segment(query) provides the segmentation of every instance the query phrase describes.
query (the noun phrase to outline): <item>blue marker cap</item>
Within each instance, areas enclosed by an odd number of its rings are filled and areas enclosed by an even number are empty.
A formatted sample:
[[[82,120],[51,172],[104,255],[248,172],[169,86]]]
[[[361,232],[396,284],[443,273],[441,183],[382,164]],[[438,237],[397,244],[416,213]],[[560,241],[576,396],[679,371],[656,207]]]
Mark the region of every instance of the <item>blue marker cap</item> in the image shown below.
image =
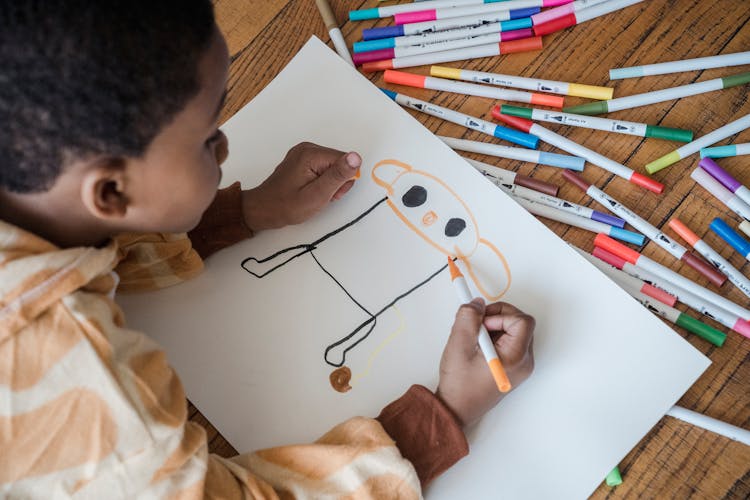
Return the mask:
[[[368,9],[356,10],[349,12],[349,21],[358,21],[372,19],[378,19],[380,16],[379,12],[379,8],[372,8]]]
[[[639,246],[643,245],[645,239],[644,235],[616,227],[611,227],[609,231],[609,236],[616,239]]]
[[[525,18],[506,20],[508,21],[501,21],[500,25],[502,33],[503,32],[527,28],[531,28],[533,24],[531,18],[527,17],[523,17]]]
[[[395,38],[391,37],[390,38],[376,39],[367,41],[355,42],[353,45],[353,52],[356,53],[393,48],[395,47]]]
[[[542,10],[537,7],[533,8],[529,8],[510,10],[509,13],[510,20],[522,18],[526,18],[538,13]]]
[[[619,228],[624,228],[626,221],[618,217],[608,214],[593,210],[591,217],[591,219],[600,222]]]
[[[631,67],[610,69],[609,74],[610,80],[630,78],[640,77],[644,76],[643,67],[641,66],[635,66]]]
[[[718,158],[731,157],[736,156],[736,145],[723,145],[725,146],[720,146],[704,148],[700,148],[700,157]]]
[[[710,228],[727,243],[734,248],[737,252],[746,257],[750,254],[750,243],[741,236],[735,231],[725,222],[720,218],[716,217],[710,224]]]
[[[578,171],[582,171],[584,168],[585,160],[581,157],[560,154],[543,152],[539,152],[539,163],[545,165],[553,166]]]
[[[368,29],[364,29],[362,33],[362,37],[364,41],[386,38],[396,37],[403,36],[404,32],[403,25],[392,26],[380,27]]]
[[[390,98],[395,101],[396,101],[397,93],[387,89],[381,88],[379,88],[380,90]]]
[[[538,144],[539,138],[536,136],[523,132],[518,131],[498,125],[497,125],[493,133],[495,137],[517,144],[530,149],[536,149]]]

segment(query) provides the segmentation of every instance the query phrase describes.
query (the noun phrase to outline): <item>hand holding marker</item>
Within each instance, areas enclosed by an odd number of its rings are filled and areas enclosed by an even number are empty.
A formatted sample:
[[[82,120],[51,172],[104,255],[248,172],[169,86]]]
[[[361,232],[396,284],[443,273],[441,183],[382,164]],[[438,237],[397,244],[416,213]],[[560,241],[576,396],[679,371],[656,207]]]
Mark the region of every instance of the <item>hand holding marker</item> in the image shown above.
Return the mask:
[[[489,366],[490,370],[500,392],[508,392],[511,388],[511,384],[499,358],[489,334],[483,324],[481,324],[479,333],[478,342],[480,348]],[[463,275],[451,257],[448,257],[448,264],[450,271],[452,282],[460,301],[464,304],[472,301],[471,293]]]

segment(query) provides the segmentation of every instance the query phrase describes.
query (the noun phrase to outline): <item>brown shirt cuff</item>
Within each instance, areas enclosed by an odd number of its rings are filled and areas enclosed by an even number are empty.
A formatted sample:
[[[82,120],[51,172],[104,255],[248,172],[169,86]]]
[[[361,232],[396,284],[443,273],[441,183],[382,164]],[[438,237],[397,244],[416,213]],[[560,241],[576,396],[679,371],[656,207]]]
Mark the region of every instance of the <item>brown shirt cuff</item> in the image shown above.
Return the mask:
[[[203,259],[220,250],[248,238],[252,237],[253,233],[245,224],[242,208],[242,189],[238,181],[228,187],[217,191],[217,195],[212,203],[204,213],[198,225],[188,233],[194,249]]]
[[[413,385],[404,395],[384,408],[377,419],[395,442],[402,455],[413,464],[423,487],[469,453],[469,447],[463,431],[451,412],[431,391],[420,385]]]

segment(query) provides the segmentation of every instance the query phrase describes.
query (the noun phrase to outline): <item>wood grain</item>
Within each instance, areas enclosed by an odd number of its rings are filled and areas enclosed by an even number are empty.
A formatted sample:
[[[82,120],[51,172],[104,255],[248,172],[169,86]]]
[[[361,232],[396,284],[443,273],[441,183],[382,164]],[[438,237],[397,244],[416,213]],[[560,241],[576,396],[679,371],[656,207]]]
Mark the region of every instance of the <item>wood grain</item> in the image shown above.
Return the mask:
[[[750,2],[743,0],[649,0],[544,38],[544,51],[445,64],[454,67],[615,87],[615,97],[697,82],[747,71],[748,67],[724,68],[609,82],[607,71],[611,68],[742,51],[750,47]],[[602,484],[591,498],[707,498],[750,499],[750,448],[669,417],[664,417],[620,463],[624,483],[614,489]],[[330,44],[313,0],[216,0],[217,21],[227,38],[232,56],[228,96],[222,119],[227,120],[266,86],[313,34]],[[711,219],[719,216],[734,226],[741,220],[688,177],[698,160],[695,154],[653,176],[666,185],[665,194],[657,195],[638,188],[589,163],[583,175],[671,236],[677,236],[665,225],[675,215],[747,275],[750,271],[749,264],[708,229]],[[750,428],[750,341],[730,332],[724,347],[717,348],[675,327],[694,346],[711,359],[712,365],[680,400],[678,404],[744,428]],[[615,118],[694,130],[697,138],[749,112],[748,87],[744,86],[610,114]],[[680,146],[676,143],[545,124],[558,132],[642,173],[645,164]],[[471,157],[560,185],[560,197],[599,209],[587,196],[564,182],[557,169],[520,162],[466,154]],[[407,94],[489,120],[493,100],[418,89],[391,87]],[[747,307],[750,301],[728,282],[719,289],[650,242],[641,249],[649,257]],[[414,117],[434,133],[489,142],[493,139],[431,117],[414,113]],[[593,234],[547,220],[543,221],[563,239],[591,251]],[[193,406],[190,417],[208,428],[211,451],[227,456],[237,453]],[[720,160],[721,165],[746,185],[750,185],[750,156]],[[341,23],[341,29],[350,46],[361,38],[361,29],[389,24],[387,20]],[[345,21],[349,10],[376,6],[376,0],[330,1],[338,20]],[[750,129],[722,142],[750,142]],[[380,74],[367,75],[375,84],[384,86]],[[566,98],[566,106],[586,102],[579,98]],[[428,75],[428,66],[407,70]],[[540,150],[557,151],[544,143]],[[720,325],[707,319],[708,323],[726,332]],[[612,422],[612,432],[617,432],[618,422]]]

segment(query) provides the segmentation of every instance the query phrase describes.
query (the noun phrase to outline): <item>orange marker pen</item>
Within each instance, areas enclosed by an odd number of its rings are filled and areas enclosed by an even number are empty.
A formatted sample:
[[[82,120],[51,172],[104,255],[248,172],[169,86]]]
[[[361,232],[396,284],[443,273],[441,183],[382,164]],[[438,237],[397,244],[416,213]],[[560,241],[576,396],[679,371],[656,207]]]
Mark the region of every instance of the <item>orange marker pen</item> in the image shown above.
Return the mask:
[[[500,392],[508,392],[512,387],[510,382],[498,356],[493,343],[484,325],[481,325],[478,339],[478,343],[483,354],[489,366],[491,372]],[[471,293],[463,275],[450,256],[448,259],[448,264],[450,271],[452,281],[455,289],[462,303],[469,303],[472,299]]]

